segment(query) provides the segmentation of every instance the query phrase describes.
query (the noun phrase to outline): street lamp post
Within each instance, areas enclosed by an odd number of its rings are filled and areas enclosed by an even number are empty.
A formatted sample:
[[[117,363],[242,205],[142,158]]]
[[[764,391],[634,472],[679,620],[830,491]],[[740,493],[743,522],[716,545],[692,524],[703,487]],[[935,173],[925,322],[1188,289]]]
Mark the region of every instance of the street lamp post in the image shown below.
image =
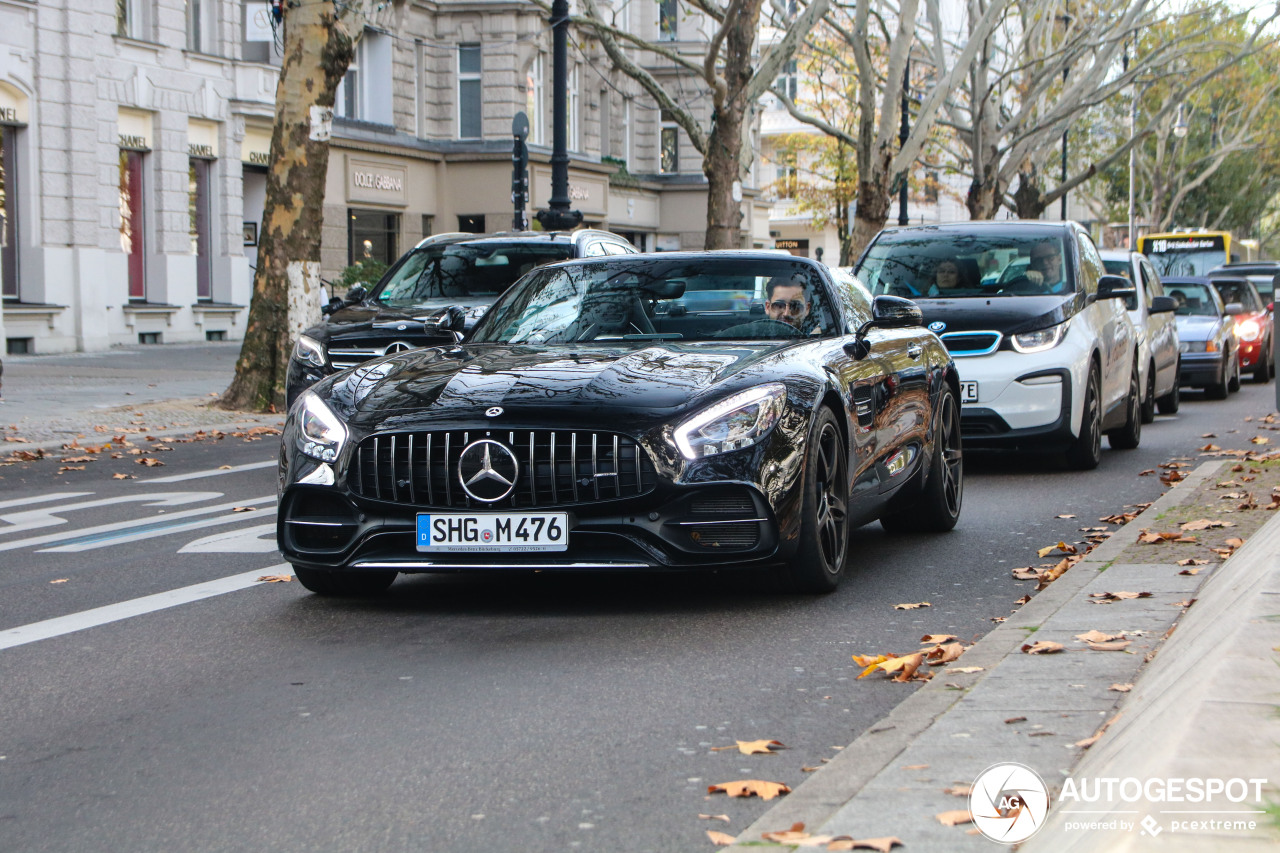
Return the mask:
[[[569,22],[569,0],[553,0],[551,18],[553,33],[553,151],[551,159],[551,193],[547,208],[537,212],[536,217],[546,231],[570,230],[582,223],[581,211],[571,210],[568,183],[567,123],[567,94],[568,82],[567,59],[567,33]]]

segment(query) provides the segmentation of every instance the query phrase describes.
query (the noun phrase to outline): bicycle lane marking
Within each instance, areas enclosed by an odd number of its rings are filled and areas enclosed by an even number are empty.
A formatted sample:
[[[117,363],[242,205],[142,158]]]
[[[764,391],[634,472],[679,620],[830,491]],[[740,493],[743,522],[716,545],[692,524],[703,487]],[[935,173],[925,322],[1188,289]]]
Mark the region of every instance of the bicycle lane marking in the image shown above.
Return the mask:
[[[244,573],[92,609],[0,631],[0,650],[12,648],[194,602],[259,585],[263,576],[293,571],[287,562]]]

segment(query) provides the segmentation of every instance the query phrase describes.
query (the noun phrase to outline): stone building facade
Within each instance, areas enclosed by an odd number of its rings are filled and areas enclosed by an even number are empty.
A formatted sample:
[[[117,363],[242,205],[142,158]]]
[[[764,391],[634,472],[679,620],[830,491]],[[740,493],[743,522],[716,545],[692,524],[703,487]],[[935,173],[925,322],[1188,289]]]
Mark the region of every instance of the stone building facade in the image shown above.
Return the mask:
[[[126,343],[168,343],[241,338],[247,314],[264,199],[281,37],[263,0],[0,0],[0,335],[10,353],[98,350]],[[426,234],[448,231],[497,231],[511,228],[511,121],[521,109],[530,116],[531,215],[550,196],[551,34],[544,14],[530,3],[507,0],[402,0],[388,4],[360,40],[355,63],[339,89],[325,198],[322,273],[328,279],[365,257],[390,262]],[[705,218],[705,185],[699,155],[632,80],[615,71],[591,39],[574,38],[570,50],[570,195],[586,224],[619,232],[646,250],[702,247]],[[659,23],[659,4],[629,4],[618,20],[633,31],[696,52],[700,43],[695,20]],[[767,206],[750,180],[744,189],[744,246],[769,246]]]

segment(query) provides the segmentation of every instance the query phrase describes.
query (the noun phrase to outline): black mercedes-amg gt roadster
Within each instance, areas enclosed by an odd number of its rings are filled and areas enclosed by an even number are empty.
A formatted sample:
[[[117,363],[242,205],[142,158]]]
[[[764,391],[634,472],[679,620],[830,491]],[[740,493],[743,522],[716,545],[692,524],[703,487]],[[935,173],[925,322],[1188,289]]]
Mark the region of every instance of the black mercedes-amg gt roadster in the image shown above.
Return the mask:
[[[440,330],[456,332],[457,343],[387,355],[323,379],[297,399],[283,431],[279,473],[278,545],[305,588],[324,595],[378,593],[402,573],[502,570],[617,571],[754,569],[776,574],[789,588],[823,593],[835,589],[845,570],[850,529],[878,518],[888,531],[949,531],[962,511],[963,475],[957,369],[938,337],[923,329],[915,303],[893,296],[873,297],[851,276],[807,259],[762,252],[730,251],[620,256],[564,262],[535,269],[514,285],[464,337],[465,312],[445,312]]]

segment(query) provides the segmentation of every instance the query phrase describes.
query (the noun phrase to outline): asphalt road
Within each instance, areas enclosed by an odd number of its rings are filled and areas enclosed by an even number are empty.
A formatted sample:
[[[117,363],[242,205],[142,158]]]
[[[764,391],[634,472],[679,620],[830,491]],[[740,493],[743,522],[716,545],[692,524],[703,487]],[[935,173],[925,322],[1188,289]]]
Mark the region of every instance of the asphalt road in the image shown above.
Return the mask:
[[[167,464],[149,469],[127,456],[59,474],[54,459],[0,468],[0,845],[6,851],[638,851],[710,851],[704,830],[740,831],[768,804],[706,793],[708,784],[755,778],[800,785],[807,772],[872,725],[914,688],[880,679],[859,681],[850,654],[912,650],[925,632],[977,637],[1034,585],[1011,580],[1011,567],[1036,563],[1037,547],[1082,538],[1077,529],[1163,491],[1156,477],[1138,473],[1211,442],[1225,448],[1249,448],[1256,418],[1274,409],[1274,387],[1249,385],[1224,403],[1186,397],[1179,416],[1157,418],[1136,451],[1105,451],[1098,472],[1070,473],[1053,459],[969,456],[964,516],[953,534],[890,538],[875,524],[854,532],[852,571],[838,592],[825,598],[777,594],[733,576],[403,576],[385,596],[363,601],[321,600],[293,583],[255,583],[258,576],[288,572],[273,549],[275,439],[192,442],[150,454]],[[789,747],[778,755],[746,755],[711,748],[773,738]],[[930,608],[898,612],[892,605],[924,601]],[[698,814],[728,814],[731,823],[699,819]]]

